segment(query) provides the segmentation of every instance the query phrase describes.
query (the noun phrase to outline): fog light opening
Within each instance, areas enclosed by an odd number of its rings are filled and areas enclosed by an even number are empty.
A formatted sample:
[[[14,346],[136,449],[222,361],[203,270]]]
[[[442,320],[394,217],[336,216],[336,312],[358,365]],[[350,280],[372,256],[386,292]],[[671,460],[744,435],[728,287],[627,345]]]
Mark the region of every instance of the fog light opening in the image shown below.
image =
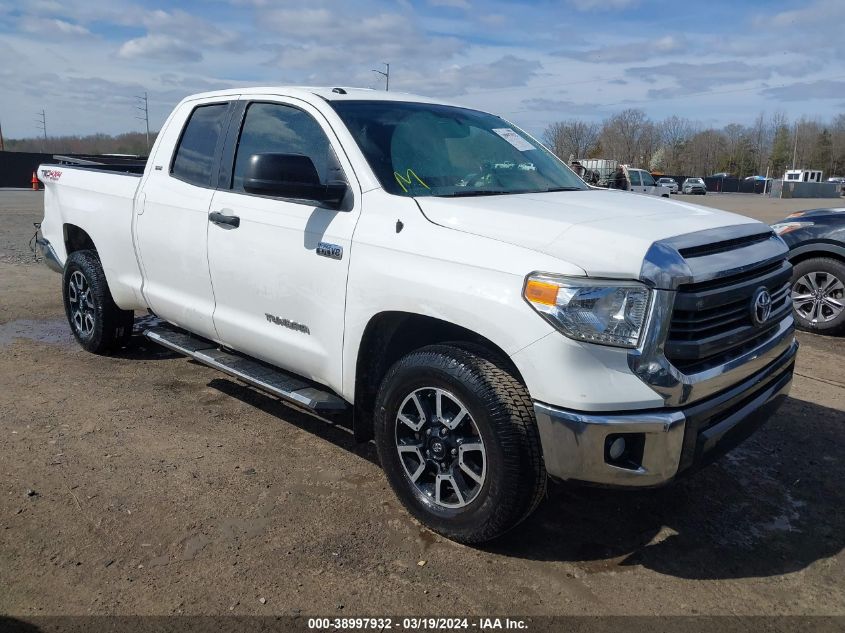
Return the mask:
[[[632,470],[638,470],[642,468],[645,440],[645,433],[627,433],[625,434],[612,434],[607,436],[605,440],[604,451],[604,459],[607,464],[617,467]]]

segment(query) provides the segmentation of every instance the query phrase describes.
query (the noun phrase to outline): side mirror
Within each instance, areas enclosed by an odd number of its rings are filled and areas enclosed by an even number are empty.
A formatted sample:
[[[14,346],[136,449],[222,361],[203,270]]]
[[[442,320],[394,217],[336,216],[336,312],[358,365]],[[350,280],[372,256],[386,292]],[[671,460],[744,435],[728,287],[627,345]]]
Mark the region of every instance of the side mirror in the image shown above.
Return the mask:
[[[332,181],[325,184],[321,183],[316,169],[312,161],[308,156],[293,154],[267,153],[258,153],[250,156],[243,180],[244,191],[256,194],[317,201],[336,208],[340,206],[348,190],[348,184],[342,181]]]

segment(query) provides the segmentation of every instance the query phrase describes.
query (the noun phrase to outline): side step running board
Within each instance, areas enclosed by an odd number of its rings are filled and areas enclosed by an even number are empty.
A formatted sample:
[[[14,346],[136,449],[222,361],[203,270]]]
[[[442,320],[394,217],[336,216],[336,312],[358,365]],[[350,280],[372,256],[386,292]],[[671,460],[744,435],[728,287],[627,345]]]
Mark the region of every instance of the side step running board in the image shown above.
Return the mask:
[[[331,392],[323,390],[291,374],[263,363],[235,353],[221,350],[217,344],[166,324],[161,324],[145,329],[144,337],[169,349],[187,356],[199,362],[232,376],[249,385],[293,403],[319,413],[332,413],[344,411],[349,407],[344,400]]]

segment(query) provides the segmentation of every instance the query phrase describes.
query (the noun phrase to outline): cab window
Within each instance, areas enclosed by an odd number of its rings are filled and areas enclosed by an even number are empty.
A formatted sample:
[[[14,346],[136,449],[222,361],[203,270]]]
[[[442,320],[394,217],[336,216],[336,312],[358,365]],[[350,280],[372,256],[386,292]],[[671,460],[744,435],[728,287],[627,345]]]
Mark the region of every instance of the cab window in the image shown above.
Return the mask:
[[[256,102],[249,105],[245,115],[237,147],[231,189],[244,192],[243,181],[250,156],[259,153],[295,154],[309,157],[313,163],[322,184],[332,181],[346,180],[328,138],[318,123],[307,113],[297,108],[281,104]]]
[[[207,187],[211,185],[212,173],[214,166],[216,149],[222,133],[228,110],[229,104],[223,103],[196,107],[191,114],[185,127],[176,150],[170,172],[173,177],[200,186]]]
[[[629,176],[632,186],[641,186],[641,182],[640,173],[638,170],[629,170]]]

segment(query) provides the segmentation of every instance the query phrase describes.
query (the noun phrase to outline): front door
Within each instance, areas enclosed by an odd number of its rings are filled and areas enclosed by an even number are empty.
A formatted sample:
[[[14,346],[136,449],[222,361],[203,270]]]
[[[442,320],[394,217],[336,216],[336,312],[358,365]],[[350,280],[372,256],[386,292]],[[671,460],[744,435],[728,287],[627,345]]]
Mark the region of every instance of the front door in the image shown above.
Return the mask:
[[[643,192],[642,182],[639,170],[633,169],[628,170],[629,177],[631,184],[631,191],[636,192]]]
[[[350,192],[347,210],[332,210],[316,203],[246,193],[242,179],[251,155],[259,153],[299,154],[311,158],[322,183],[346,179],[352,171],[343,154],[332,149],[337,140],[323,116],[308,104],[268,97],[246,103],[230,180],[219,187],[212,200],[211,211],[220,215],[208,225],[209,264],[216,302],[214,324],[223,344],[309,378],[314,378],[340,391],[346,290],[351,240],[359,210],[359,191]],[[237,226],[227,222],[226,218],[237,217]]]

